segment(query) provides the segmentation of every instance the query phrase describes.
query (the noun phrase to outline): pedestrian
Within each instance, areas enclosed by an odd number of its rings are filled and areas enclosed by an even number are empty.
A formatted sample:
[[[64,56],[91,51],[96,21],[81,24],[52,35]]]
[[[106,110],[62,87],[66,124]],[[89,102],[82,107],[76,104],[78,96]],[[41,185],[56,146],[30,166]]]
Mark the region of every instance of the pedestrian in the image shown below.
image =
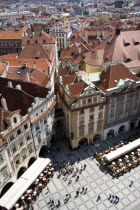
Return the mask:
[[[76,196],[78,197],[79,193],[78,189],[76,192]]]
[[[85,189],[83,185],[82,189],[81,194],[83,193]]]
[[[59,199],[58,202],[58,208],[61,204],[60,200]]]
[[[109,196],[108,200],[110,200],[112,196],[111,195],[110,193]]]
[[[86,167],[86,164],[84,164],[84,171]]]
[[[116,196],[112,195],[112,199],[110,201],[112,204],[114,201],[115,197]]]
[[[130,188],[133,184],[133,181],[131,179],[131,182],[129,186]]]
[[[84,194],[86,194],[87,190],[87,188],[85,188]]]
[[[80,161],[80,157],[79,156],[78,161]]]
[[[96,201],[98,202],[101,198],[101,196],[99,194]]]
[[[52,199],[51,204],[54,205],[54,201]]]

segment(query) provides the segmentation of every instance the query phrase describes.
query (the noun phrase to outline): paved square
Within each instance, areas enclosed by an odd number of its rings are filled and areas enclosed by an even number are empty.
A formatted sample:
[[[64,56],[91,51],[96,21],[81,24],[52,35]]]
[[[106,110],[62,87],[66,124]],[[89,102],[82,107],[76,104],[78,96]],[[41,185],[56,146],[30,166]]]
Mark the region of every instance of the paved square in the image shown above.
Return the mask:
[[[111,145],[115,142],[119,142],[125,136],[131,135],[131,132],[124,134],[116,137],[112,140],[102,141],[101,146],[97,148],[95,145],[89,145],[88,147],[82,146],[77,150],[72,152],[72,156],[69,156],[70,151],[68,145],[64,142],[60,144],[63,150],[60,157],[54,152],[50,152],[49,157],[54,165],[56,164],[54,157],[56,156],[59,165],[63,159],[71,161],[73,160],[77,161],[80,156],[80,162],[75,162],[74,167],[76,171],[76,167],[80,170],[82,165],[86,164],[86,168],[79,176],[79,181],[75,183],[75,176],[74,178],[70,174],[65,182],[63,179],[64,177],[62,176],[58,179],[57,177],[59,169],[55,173],[54,178],[48,183],[49,192],[47,193],[46,187],[41,193],[38,200],[34,204],[34,210],[50,210],[57,209],[56,207],[50,207],[48,203],[50,198],[54,199],[56,206],[59,198],[61,205],[58,209],[62,210],[88,210],[86,209],[95,210],[128,210],[140,210],[140,165],[126,174],[122,176],[117,179],[113,179],[106,171],[103,167],[101,168],[95,158],[93,158],[94,153],[98,151]],[[114,202],[111,198],[111,202],[108,200],[109,194],[119,196],[120,200],[117,204],[113,203]],[[77,199],[75,196],[78,189],[80,186],[80,191],[83,186],[88,188],[87,193],[85,194],[80,193]],[[71,193],[71,197],[67,203],[63,203],[67,193]],[[72,178],[72,183],[68,185],[69,179]],[[132,179],[134,182],[130,188],[129,186]],[[98,202],[97,199],[100,194],[101,198]],[[88,148],[87,152],[86,153],[85,148]],[[135,132],[139,132],[137,129]]]

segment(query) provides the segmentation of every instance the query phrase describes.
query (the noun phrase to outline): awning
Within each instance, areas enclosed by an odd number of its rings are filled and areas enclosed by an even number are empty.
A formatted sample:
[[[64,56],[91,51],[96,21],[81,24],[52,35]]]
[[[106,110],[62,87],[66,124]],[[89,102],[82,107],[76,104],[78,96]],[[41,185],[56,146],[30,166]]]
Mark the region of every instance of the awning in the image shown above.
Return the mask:
[[[45,168],[50,162],[50,159],[46,158],[48,159],[42,158],[38,158],[25,172],[15,183],[4,195],[0,200],[0,206],[7,208],[8,210],[12,208],[19,199],[30,186],[36,179],[39,175]]]
[[[113,151],[106,155],[104,155],[105,159],[106,157],[109,162],[127,153],[131,151],[140,146],[140,138],[136,140],[127,144],[128,145],[125,145],[119,148],[114,151]]]

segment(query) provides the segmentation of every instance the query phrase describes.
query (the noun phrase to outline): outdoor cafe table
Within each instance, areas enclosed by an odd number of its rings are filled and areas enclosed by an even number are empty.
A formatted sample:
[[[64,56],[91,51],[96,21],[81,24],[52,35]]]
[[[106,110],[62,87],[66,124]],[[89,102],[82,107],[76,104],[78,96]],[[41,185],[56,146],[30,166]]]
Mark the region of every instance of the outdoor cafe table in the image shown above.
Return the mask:
[[[122,146],[122,147],[110,152],[110,153],[103,156],[104,157],[110,162],[111,161],[129,152],[140,146],[140,138],[136,140],[127,144],[127,145]]]

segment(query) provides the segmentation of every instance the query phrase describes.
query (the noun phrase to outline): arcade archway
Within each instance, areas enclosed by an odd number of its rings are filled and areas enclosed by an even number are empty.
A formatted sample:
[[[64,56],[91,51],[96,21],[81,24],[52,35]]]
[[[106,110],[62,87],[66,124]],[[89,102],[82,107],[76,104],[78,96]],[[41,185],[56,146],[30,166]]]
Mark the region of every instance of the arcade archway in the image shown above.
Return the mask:
[[[49,148],[45,145],[43,145],[40,150],[39,155],[39,157],[44,157],[45,158],[47,156]]]
[[[114,130],[112,129],[110,130],[109,130],[107,134],[107,138],[115,137],[114,136]]]
[[[14,183],[12,182],[10,182],[6,184],[3,188],[0,195],[0,198],[9,190]]]
[[[125,131],[125,125],[123,125],[119,128],[118,133],[126,132]]]
[[[88,145],[88,139],[87,138],[83,138],[79,140],[79,146],[82,145]]]
[[[37,158],[33,157],[29,160],[28,165],[29,168],[35,161],[36,159]]]
[[[93,138],[93,142],[100,141],[101,139],[101,134],[96,134]]]
[[[21,169],[19,170],[17,175],[17,179],[19,179],[26,170],[26,168],[25,167],[21,167],[23,168],[19,168]]]

